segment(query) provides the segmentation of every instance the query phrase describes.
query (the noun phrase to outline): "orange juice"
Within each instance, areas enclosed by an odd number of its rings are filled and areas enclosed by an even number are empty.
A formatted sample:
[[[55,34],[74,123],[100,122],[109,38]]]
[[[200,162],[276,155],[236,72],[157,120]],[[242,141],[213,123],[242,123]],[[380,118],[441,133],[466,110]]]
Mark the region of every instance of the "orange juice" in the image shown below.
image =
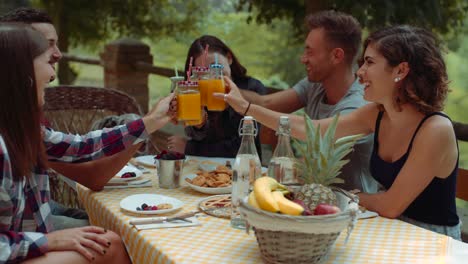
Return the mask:
[[[226,104],[223,99],[218,99],[214,97],[213,98],[213,93],[225,93],[224,79],[209,79],[211,80],[207,80],[207,84],[206,91],[207,89],[206,100],[206,105],[208,110],[213,111],[224,111],[226,107]]]
[[[188,126],[196,126],[202,124],[202,120],[201,118],[197,120],[189,120],[185,121],[185,125]]]
[[[197,91],[193,92],[179,93],[177,96],[177,103],[178,107],[177,114],[178,120],[184,121],[189,120],[201,120],[201,114],[200,93]]]
[[[198,81],[200,93],[201,93],[201,104],[202,106],[206,106],[207,104],[207,95],[208,85],[209,80],[203,80],[199,79]]]

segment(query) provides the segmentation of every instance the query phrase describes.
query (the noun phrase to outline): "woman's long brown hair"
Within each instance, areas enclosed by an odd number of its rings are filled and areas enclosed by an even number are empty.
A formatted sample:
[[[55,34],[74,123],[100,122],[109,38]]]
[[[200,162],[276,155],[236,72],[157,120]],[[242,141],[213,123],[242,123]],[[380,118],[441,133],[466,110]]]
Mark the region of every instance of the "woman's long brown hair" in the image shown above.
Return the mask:
[[[10,160],[12,173],[15,179],[25,176],[29,176],[34,166],[45,167],[46,163],[45,154],[40,125],[41,107],[38,103],[38,98],[34,70],[34,59],[47,50],[48,46],[47,40],[43,37],[41,33],[36,31],[27,25],[12,23],[0,23],[0,135],[5,142]]]

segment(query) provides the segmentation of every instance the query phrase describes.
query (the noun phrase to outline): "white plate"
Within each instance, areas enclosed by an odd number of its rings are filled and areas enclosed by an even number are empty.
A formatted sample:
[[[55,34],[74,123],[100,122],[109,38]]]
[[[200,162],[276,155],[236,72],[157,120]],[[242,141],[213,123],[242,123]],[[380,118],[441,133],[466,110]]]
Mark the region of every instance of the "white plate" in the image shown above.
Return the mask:
[[[144,166],[150,167],[151,168],[155,168],[156,166],[155,161],[155,156],[153,155],[144,155],[146,156],[141,156],[133,158],[138,162],[138,163]]]
[[[215,170],[217,166],[226,164],[226,161],[230,161],[231,165],[231,167],[234,163],[235,159],[233,158],[210,157],[193,156],[187,156],[187,160],[195,160],[199,162],[199,168],[204,171],[210,172]]]
[[[193,161],[197,161],[199,164],[199,168],[202,170],[207,172],[214,171],[218,165],[225,165],[226,161],[230,161],[232,167],[234,165],[235,159],[235,158],[212,157],[192,156],[186,155],[187,159],[187,161],[191,160]],[[267,168],[262,166],[261,170],[262,174],[267,172]]]
[[[170,197],[162,195],[152,194],[134,194],[136,195],[131,195],[121,200],[120,205],[121,209],[134,213],[141,214],[163,214],[175,211],[179,209],[183,206],[183,202],[177,199]],[[143,211],[137,211],[136,208],[141,206],[144,203],[151,206],[156,205],[163,203],[167,203],[170,204],[174,207],[170,209],[157,210]]]
[[[187,185],[193,189],[199,192],[207,194],[230,194],[232,190],[232,186],[222,187],[218,188],[210,187],[202,187],[195,185],[191,184],[186,181]],[[191,180],[197,176],[196,174],[189,174],[185,176],[184,179],[187,178],[191,179]]]
[[[134,167],[126,165],[108,182],[121,182],[132,181],[141,178],[143,174],[142,171],[139,170]],[[136,177],[126,178],[121,178],[122,175],[127,172],[134,172],[136,175]]]

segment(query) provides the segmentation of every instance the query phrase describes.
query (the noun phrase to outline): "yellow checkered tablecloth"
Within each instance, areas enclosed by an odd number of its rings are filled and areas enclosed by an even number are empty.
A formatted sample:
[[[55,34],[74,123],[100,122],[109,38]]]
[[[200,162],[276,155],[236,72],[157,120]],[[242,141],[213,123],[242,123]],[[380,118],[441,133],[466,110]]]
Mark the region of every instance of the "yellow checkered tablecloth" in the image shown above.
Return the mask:
[[[135,263],[262,263],[261,255],[253,231],[249,235],[244,231],[231,228],[228,220],[209,216],[199,218],[201,226],[178,228],[143,230],[139,231],[128,224],[129,219],[136,217],[123,213],[120,209],[120,201],[130,195],[142,193],[160,194],[176,198],[184,202],[183,212],[191,211],[196,209],[199,201],[208,195],[198,193],[187,187],[182,187],[178,189],[158,189],[157,181],[153,178],[153,187],[105,190],[98,192],[94,192],[82,186],[78,187],[79,196],[89,215],[91,223],[112,230],[121,235],[134,264]],[[342,232],[332,249],[326,263],[425,263],[445,263],[447,256],[447,249],[448,237],[396,220],[379,217],[371,219],[359,220],[348,241],[345,246],[346,230]]]

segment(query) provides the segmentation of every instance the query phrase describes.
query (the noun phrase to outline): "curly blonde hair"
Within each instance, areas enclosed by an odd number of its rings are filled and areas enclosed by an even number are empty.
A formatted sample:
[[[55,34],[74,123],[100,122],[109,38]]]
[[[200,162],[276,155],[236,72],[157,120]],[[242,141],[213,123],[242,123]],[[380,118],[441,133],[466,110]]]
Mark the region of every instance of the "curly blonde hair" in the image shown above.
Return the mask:
[[[445,100],[449,91],[448,84],[449,82],[445,63],[443,59],[437,38],[430,32],[424,29],[405,25],[388,27],[374,32],[364,41],[364,50],[371,44],[375,47],[380,54],[386,59],[389,66],[394,67],[403,62],[407,62],[410,70],[407,76],[401,81],[401,85],[397,91],[395,103],[399,106],[408,103],[416,107],[421,112],[425,114],[443,110]]]

